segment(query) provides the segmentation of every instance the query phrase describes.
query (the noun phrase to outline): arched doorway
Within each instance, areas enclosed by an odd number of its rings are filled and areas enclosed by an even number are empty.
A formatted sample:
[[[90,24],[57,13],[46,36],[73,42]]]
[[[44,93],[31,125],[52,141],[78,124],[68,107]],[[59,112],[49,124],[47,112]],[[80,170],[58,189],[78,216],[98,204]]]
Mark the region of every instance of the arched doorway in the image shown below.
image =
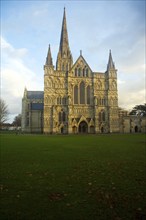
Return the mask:
[[[101,127],[101,133],[104,133],[104,127]]]
[[[64,128],[62,126],[61,128],[61,134],[65,133],[64,132]]]
[[[135,133],[139,132],[138,131],[138,126],[135,126]]]
[[[88,124],[84,121],[82,121],[79,125],[79,133],[88,133]]]
[[[76,134],[77,132],[77,127],[75,126],[73,126],[72,129],[73,134]]]

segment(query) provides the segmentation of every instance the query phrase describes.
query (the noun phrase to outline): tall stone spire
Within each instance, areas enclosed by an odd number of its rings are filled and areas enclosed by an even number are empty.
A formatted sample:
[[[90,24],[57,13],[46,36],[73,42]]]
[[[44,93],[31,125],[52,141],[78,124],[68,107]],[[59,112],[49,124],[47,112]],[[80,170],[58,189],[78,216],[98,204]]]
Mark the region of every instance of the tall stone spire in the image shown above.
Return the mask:
[[[46,64],[44,65],[53,66],[52,57],[51,52],[50,45],[49,43],[48,53],[46,59]]]
[[[71,67],[73,62],[72,57],[69,46],[68,34],[67,30],[66,13],[65,9],[64,7],[64,12],[63,16],[62,27],[61,33],[60,42],[59,50],[57,58],[56,67],[57,70],[68,71]]]
[[[62,25],[61,36],[60,41],[60,45],[59,50],[61,53],[62,56],[64,54],[62,53],[67,53],[67,52],[69,49],[68,35],[67,31],[66,16],[65,7],[64,9],[63,20]]]
[[[111,50],[110,49],[109,55],[109,59],[107,67],[107,70],[114,69],[115,71],[115,65],[112,58]]]

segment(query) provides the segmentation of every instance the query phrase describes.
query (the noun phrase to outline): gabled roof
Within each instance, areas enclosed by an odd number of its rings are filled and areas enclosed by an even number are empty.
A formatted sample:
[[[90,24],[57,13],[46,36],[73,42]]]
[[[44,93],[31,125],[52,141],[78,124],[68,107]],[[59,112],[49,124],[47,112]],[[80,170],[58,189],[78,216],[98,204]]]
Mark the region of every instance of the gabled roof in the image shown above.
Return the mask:
[[[27,91],[27,98],[30,99],[44,99],[44,92],[42,91]]]
[[[83,61],[90,70],[92,72],[91,68],[90,67],[83,56],[80,54],[80,55],[74,64],[71,69],[73,69],[76,65],[81,58]]]

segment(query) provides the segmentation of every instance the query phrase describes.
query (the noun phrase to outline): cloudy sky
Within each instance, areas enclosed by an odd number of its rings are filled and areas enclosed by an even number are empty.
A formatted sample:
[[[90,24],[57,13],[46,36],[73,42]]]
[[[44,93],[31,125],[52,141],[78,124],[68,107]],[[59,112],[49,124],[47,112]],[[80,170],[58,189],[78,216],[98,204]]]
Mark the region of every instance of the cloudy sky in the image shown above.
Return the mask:
[[[129,110],[137,104],[143,104],[145,101],[145,42],[146,27],[145,18],[145,8],[146,4],[144,0],[119,1],[121,0],[95,1],[37,1],[21,0],[17,1],[9,0],[1,1],[1,66],[1,98],[5,100],[8,105],[10,114],[9,118],[9,122],[13,121],[14,116],[21,113],[21,101],[25,86],[29,90],[43,90],[43,67],[46,57],[49,43],[51,47],[54,65],[56,64],[56,59],[59,46],[64,5],[66,8],[67,24],[70,48],[75,62],[78,57],[81,49],[84,57],[93,71],[105,72],[108,60],[109,50],[111,49],[114,62],[118,71],[118,84],[119,106]]]

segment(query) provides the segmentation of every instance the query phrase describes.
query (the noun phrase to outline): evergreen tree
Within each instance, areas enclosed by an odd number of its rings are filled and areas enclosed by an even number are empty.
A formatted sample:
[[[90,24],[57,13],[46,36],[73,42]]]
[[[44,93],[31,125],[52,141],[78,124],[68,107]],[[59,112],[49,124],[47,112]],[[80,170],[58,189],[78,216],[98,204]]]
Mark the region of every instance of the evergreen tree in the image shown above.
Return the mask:
[[[142,105],[136,105],[129,114],[131,115],[135,115],[146,116],[146,103]]]

